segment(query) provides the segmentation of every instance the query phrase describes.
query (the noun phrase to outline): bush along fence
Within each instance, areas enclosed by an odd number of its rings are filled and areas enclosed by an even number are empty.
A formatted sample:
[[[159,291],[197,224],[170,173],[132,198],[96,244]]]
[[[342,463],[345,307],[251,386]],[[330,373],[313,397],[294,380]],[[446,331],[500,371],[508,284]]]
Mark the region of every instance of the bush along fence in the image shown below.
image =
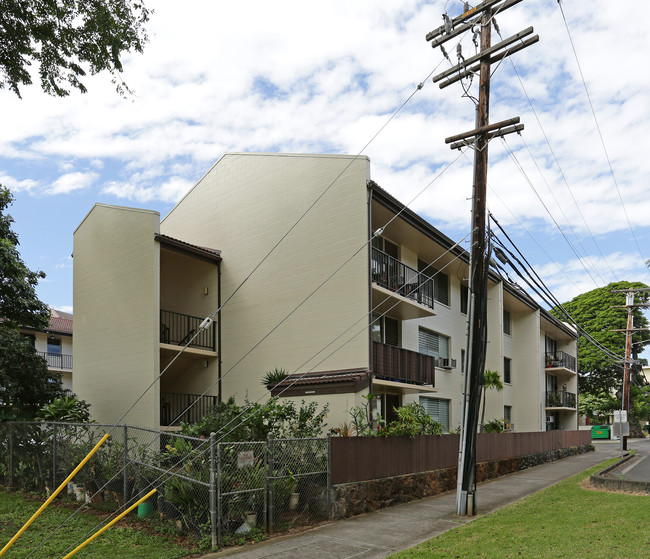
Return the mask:
[[[328,438],[273,440],[258,442],[216,442],[215,436],[200,438],[127,426],[69,423],[0,422],[0,484],[7,488],[48,493],[59,485],[107,431],[112,435],[68,486],[68,493],[84,504],[117,510],[155,487],[159,491],[150,501],[138,506],[138,517],[148,516],[171,523],[179,532],[209,541],[212,547],[235,536],[253,537],[257,533],[281,531],[297,526],[313,524],[329,517],[328,489],[329,479]]]
[[[265,532],[280,532],[299,526],[307,526],[328,518],[339,518],[438,493],[455,487],[458,435],[430,435],[409,437],[344,437],[266,440],[257,442],[217,442],[215,435],[202,438],[125,426],[70,423],[14,423],[0,423],[0,484],[9,488],[48,492],[63,480],[103,435],[110,430],[111,436],[67,488],[73,497],[88,504],[117,509],[153,488],[159,491],[152,501],[138,506],[138,517],[148,516],[170,523],[179,531],[209,541],[212,547],[240,536],[252,538]],[[590,449],[590,433],[586,431],[555,431],[543,433],[478,434],[478,481]]]

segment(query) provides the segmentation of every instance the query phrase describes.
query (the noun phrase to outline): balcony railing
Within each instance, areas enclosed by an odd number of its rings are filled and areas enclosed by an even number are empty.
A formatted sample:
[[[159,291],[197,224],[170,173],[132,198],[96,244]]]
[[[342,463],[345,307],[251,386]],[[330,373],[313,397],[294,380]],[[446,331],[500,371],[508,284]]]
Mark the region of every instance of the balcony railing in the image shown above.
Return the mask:
[[[73,356],[68,354],[61,354],[45,352],[38,352],[36,353],[46,360],[48,367],[52,368],[72,370],[73,368]]]
[[[160,424],[164,426],[177,425],[181,422],[194,423],[198,421],[206,415],[218,402],[217,396],[204,396],[192,394],[187,394],[160,392]]]
[[[434,309],[434,280],[428,277],[424,273],[420,274],[417,270],[409,267],[383,252],[373,247],[372,252],[372,281],[380,286],[412,299],[430,308]]]
[[[193,347],[215,351],[216,343],[216,333],[215,323],[213,323],[206,329],[199,332],[195,339],[191,340],[199,330],[199,326],[203,322],[204,318],[187,315],[169,311],[160,310],[160,342],[175,345],[183,346],[192,340],[188,347]]]
[[[549,368],[562,367],[575,372],[576,370],[576,358],[562,351],[558,351],[554,352],[546,352],[545,368]]]
[[[576,394],[562,390],[556,391],[546,391],[546,407],[559,407],[575,409],[576,407]]]
[[[413,351],[373,341],[373,371],[375,375],[386,379],[421,384],[435,385],[435,357],[426,355]]]

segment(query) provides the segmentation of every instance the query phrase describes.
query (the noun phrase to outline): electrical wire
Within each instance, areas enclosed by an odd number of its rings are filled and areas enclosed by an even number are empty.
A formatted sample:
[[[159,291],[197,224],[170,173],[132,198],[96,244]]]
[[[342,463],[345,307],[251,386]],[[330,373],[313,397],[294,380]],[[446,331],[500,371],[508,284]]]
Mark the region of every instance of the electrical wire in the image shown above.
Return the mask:
[[[609,168],[626,220],[631,233],[642,261],[646,262],[647,259],[644,256],[628,215],[613,167],[596,114],[582,70],[581,66],[566,17],[561,2],[557,1],[560,9],[567,33],[585,91],[590,109],[595,123],[598,134]]]
[[[507,57],[517,78],[534,116],[559,172],[577,210],[593,242],[610,271],[613,277],[616,278],[616,274],[605,257],[590,228],[575,197],[572,189],[555,153],[537,112],[528,93],[512,58]],[[572,232],[580,244],[587,257],[587,252],[584,248],[570,221],[564,213],[562,206],[557,200],[541,169],[526,142],[523,140],[526,147],[548,189],[563,215]],[[497,32],[502,40],[503,40],[499,29],[497,28]]]

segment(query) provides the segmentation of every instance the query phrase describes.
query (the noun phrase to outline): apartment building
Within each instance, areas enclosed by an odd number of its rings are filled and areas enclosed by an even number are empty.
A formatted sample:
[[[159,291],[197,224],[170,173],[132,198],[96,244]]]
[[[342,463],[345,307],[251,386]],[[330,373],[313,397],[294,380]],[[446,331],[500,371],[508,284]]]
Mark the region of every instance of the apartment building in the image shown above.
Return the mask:
[[[229,154],[223,156],[162,221],[156,212],[96,204],[74,234],[74,302],[77,325],[75,344],[75,391],[92,405],[93,416],[100,421],[115,421],[142,395],[127,422],[154,426],[192,417],[181,412],[194,401],[200,407],[233,395],[239,401],[264,401],[270,394],[262,379],[265,373],[278,367],[291,375],[271,388],[273,394],[330,405],[329,427],[336,427],[350,419],[349,410],[369,393],[378,394],[378,412],[390,419],[396,406],[417,400],[451,431],[460,425],[468,296],[467,252],[372,181],[368,158],[335,155]],[[528,295],[491,273],[489,291],[487,368],[499,371],[506,389],[488,392],[485,419],[506,418],[520,431],[577,428],[576,333],[539,307]],[[179,349],[209,314],[217,321],[208,326],[215,343],[189,348],[176,359]],[[181,326],[170,327],[178,314]]]
[[[51,314],[48,326],[44,331],[21,327],[20,332],[30,340],[37,353],[47,361],[48,368],[61,374],[62,384],[64,389],[72,390],[73,356],[73,314],[51,308]]]

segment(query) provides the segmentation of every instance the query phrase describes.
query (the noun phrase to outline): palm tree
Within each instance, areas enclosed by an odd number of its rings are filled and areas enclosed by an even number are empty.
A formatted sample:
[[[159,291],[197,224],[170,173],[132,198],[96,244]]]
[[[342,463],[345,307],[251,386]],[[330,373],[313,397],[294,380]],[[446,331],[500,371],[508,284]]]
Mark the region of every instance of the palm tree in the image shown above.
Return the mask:
[[[481,420],[481,432],[483,432],[484,419],[485,415],[486,399],[486,391],[493,388],[498,391],[502,391],[504,387],[503,383],[498,372],[491,370],[485,370],[483,380],[483,404]]]

